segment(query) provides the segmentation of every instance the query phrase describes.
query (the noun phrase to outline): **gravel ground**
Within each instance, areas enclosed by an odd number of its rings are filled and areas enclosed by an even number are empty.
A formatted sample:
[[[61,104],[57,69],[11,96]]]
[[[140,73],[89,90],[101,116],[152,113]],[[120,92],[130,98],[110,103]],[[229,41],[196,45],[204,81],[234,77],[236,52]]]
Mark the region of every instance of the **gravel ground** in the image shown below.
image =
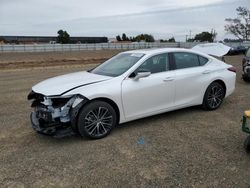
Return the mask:
[[[250,187],[250,156],[246,154],[242,146],[247,135],[240,131],[240,121],[243,111],[250,108],[250,84],[244,83],[240,78],[240,68],[242,56],[233,56],[225,58],[227,62],[237,67],[238,71],[236,90],[233,95],[227,98],[219,110],[208,112],[196,107],[188,108],[143,119],[120,125],[106,138],[99,140],[88,140],[78,136],[74,136],[58,139],[37,134],[31,127],[29,118],[30,108],[30,102],[25,99],[32,85],[46,78],[61,74],[87,69],[93,66],[84,64],[47,67],[42,67],[20,69],[0,70],[0,176],[0,187],[135,187]],[[46,57],[46,53],[40,55]]]

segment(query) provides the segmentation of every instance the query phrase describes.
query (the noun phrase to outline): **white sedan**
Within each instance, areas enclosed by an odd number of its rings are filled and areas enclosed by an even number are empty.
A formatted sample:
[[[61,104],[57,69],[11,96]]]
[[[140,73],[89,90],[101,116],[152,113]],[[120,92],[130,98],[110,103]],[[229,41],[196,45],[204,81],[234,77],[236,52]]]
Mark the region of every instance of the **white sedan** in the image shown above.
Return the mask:
[[[116,125],[133,120],[178,109],[196,105],[200,105],[207,110],[216,110],[222,103],[224,98],[232,94],[235,88],[236,71],[234,67],[223,62],[209,55],[198,51],[178,48],[166,48],[162,49],[151,49],[122,52],[89,71],[84,71],[63,75],[45,80],[32,87],[32,91],[28,94],[28,100],[33,99],[32,106],[34,110],[31,114],[31,121],[34,129],[40,133],[59,135],[72,130],[80,135],[95,139],[107,136]]]

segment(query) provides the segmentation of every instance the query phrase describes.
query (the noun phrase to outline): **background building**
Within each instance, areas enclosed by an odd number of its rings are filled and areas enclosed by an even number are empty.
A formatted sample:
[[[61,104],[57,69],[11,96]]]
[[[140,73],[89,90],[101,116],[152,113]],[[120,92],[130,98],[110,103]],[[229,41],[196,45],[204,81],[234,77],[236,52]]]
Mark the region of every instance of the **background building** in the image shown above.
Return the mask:
[[[4,42],[5,43],[13,43],[17,44],[22,43],[20,44],[33,43],[52,43],[57,41],[57,37],[55,36],[0,36],[0,41]],[[104,43],[108,42],[108,38],[106,37],[70,37],[70,43]]]

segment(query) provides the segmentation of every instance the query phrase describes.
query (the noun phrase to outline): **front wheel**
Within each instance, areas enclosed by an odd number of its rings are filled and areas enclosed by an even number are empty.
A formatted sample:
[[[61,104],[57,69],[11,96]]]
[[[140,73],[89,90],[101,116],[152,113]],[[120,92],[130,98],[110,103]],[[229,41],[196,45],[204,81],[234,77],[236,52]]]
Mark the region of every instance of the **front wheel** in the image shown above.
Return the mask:
[[[214,110],[218,108],[222,104],[224,96],[225,96],[225,90],[223,86],[219,83],[215,82],[212,82],[208,87],[205,93],[203,101],[203,108],[207,110]]]
[[[102,101],[94,101],[83,107],[83,108],[80,112],[78,118],[78,129],[81,136],[85,136],[92,139],[97,139],[102,138],[108,135],[111,131],[115,125],[117,120],[116,113],[114,109],[111,105],[106,102]]]

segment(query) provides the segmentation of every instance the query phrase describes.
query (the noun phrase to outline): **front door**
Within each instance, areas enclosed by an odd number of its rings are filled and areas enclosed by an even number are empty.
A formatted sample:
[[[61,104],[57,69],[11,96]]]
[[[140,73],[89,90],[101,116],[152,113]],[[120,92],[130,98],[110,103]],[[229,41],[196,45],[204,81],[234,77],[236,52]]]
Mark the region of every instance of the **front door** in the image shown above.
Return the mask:
[[[174,106],[174,100],[175,86],[174,82],[175,76],[175,71],[169,70],[169,59],[167,53],[153,56],[144,62],[135,72],[136,73],[142,70],[151,72],[151,74],[147,77],[136,80],[132,77],[133,78],[127,77],[122,83],[122,97],[124,110],[126,119],[130,120],[154,114],[170,107]]]

